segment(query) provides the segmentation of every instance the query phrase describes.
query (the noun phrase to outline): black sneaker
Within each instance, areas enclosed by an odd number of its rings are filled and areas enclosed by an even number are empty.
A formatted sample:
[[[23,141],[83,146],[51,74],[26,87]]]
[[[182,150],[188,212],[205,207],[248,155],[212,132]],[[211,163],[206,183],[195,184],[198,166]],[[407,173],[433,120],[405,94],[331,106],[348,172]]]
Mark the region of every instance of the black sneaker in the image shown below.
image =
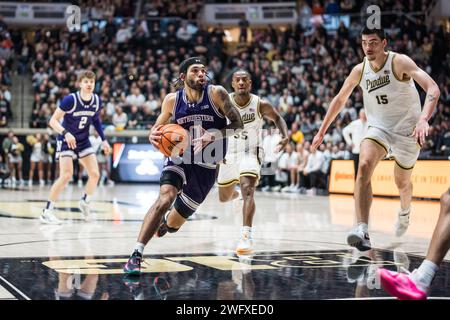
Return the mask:
[[[135,250],[123,268],[123,270],[126,274],[131,275],[140,275],[141,273],[142,254],[137,250]]]
[[[167,298],[168,293],[171,287],[170,282],[164,277],[156,277],[153,282],[153,285],[156,293],[161,300],[166,300]]]
[[[134,300],[144,300],[144,296],[143,289],[140,282],[140,278],[132,277],[133,276],[126,275],[123,279],[123,283],[127,286],[131,293]]]
[[[367,269],[371,263],[371,259],[369,257],[361,256],[352,263],[349,266],[347,270],[347,276],[348,282],[352,282],[361,281],[364,277]]]
[[[168,228],[165,216],[165,214],[162,218],[161,224],[156,232],[156,236],[158,237],[162,237],[168,232]]]

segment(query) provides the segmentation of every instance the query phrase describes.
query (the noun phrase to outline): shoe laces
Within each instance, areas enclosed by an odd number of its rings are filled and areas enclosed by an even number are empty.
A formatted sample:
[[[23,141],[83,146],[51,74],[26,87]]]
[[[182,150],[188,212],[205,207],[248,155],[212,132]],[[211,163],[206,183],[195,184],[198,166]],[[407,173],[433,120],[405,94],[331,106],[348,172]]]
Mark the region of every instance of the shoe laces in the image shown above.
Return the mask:
[[[130,261],[134,264],[141,264],[143,259],[141,254],[137,251],[134,251],[132,255]]]

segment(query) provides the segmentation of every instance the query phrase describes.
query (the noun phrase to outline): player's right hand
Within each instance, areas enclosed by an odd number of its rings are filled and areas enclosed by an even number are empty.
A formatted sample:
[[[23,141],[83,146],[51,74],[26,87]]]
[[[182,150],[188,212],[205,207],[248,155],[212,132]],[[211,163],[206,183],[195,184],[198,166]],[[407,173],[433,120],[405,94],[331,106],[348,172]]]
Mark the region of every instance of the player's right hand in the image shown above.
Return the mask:
[[[160,131],[162,125],[158,125],[153,127],[150,132],[149,139],[150,143],[156,148],[159,149],[161,139],[162,131]]]
[[[64,137],[67,144],[70,149],[75,149],[76,147],[76,140],[74,136],[71,133],[67,132]]]
[[[310,150],[313,151],[317,150],[317,149],[320,145],[322,142],[324,138],[324,134],[318,132],[315,136],[311,145]]]

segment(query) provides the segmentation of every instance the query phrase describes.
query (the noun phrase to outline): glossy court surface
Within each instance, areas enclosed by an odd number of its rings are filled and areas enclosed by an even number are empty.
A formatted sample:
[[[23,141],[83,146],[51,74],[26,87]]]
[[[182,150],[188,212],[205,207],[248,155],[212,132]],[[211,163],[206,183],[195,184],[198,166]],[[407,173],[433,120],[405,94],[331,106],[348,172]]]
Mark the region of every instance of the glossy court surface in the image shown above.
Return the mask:
[[[235,300],[348,299],[391,299],[381,290],[376,271],[381,265],[395,271],[405,267],[411,271],[419,265],[425,255],[439,212],[439,201],[414,201],[410,227],[404,237],[396,238],[393,231],[399,202],[395,199],[374,198],[369,229],[374,249],[361,256],[346,245],[345,238],[354,221],[353,197],[333,195],[329,197],[257,192],[254,225],[255,253],[251,256],[237,256],[233,253],[239,237],[242,220],[242,201],[220,204],[215,188],[195,215],[176,233],[151,240],[144,253],[143,275],[139,278],[127,277],[122,273],[122,267],[132,250],[144,215],[158,195],[158,185],[140,185],[99,187],[92,203],[93,221],[88,223],[82,221],[77,205],[83,189],[70,185],[57,203],[55,213],[65,221],[61,226],[40,225],[38,218],[48,193],[49,187],[0,189],[0,300],[29,299],[63,300],[104,299],[150,299],[154,300],[175,299]],[[431,298],[450,298],[450,266],[448,253],[432,286]]]

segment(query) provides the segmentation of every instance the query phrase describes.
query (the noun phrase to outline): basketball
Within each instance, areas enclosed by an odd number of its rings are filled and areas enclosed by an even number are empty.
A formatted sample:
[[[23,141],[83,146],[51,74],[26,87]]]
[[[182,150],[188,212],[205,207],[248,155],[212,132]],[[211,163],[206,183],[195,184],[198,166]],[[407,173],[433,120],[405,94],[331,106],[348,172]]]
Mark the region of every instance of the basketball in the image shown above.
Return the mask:
[[[170,157],[171,156],[175,156],[183,154],[184,151],[188,145],[189,137],[188,132],[181,126],[177,124],[166,124],[161,129],[162,132],[160,146],[158,150],[166,156]]]

